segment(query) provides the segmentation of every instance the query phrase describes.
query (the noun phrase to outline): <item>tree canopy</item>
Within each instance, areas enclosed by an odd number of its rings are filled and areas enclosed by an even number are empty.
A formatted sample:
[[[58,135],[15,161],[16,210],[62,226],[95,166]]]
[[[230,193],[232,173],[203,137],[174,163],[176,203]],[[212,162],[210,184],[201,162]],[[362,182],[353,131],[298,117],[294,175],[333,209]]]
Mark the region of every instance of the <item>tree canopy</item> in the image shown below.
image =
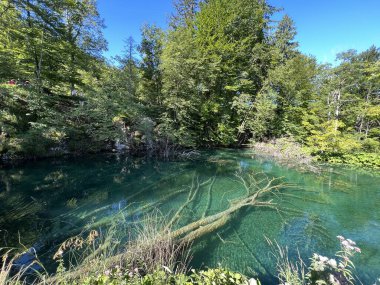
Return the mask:
[[[363,52],[350,50],[337,55],[337,66],[318,64],[315,58],[300,53],[296,39],[296,29],[293,21],[287,14],[278,22],[273,17],[279,10],[263,0],[176,0],[168,31],[149,24],[141,28],[142,40],[138,44],[131,38],[127,39],[124,53],[116,58],[117,65],[103,59],[102,52],[108,47],[102,33],[104,25],[94,0],[6,0],[0,2],[0,143],[0,152],[4,157],[21,156],[38,156],[60,152],[87,152],[125,148],[132,152],[137,151],[167,154],[180,147],[238,147],[253,141],[264,141],[289,135],[309,148],[310,152],[322,159],[360,153],[378,154],[380,150],[380,49],[374,46]]]

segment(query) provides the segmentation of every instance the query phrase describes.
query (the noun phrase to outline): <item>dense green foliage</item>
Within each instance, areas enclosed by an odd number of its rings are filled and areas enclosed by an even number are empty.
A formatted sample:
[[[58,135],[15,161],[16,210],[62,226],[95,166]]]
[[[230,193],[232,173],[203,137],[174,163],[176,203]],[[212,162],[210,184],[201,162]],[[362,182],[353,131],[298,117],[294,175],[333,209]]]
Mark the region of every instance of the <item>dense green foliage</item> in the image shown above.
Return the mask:
[[[124,149],[169,155],[178,147],[238,147],[252,140],[259,141],[288,136],[307,147],[312,154],[323,160],[379,166],[380,137],[380,49],[372,47],[361,53],[352,50],[339,54],[337,66],[319,65],[314,58],[302,54],[297,50],[298,44],[294,39],[296,32],[293,21],[287,16],[277,23],[271,19],[278,10],[262,0],[178,0],[175,4],[176,11],[170,20],[170,29],[164,31],[154,26],[143,26],[142,31],[142,42],[137,46],[131,37],[127,42],[124,54],[117,57],[114,64],[107,63],[101,55],[107,46],[102,34],[103,23],[97,11],[95,0],[70,0],[58,1],[36,0],[7,0],[0,3],[0,79],[2,83],[0,91],[0,154],[5,157],[19,156],[31,157],[73,152],[78,153],[117,149]],[[5,82],[15,78],[17,86]]]
[[[239,273],[235,273],[225,269],[213,269],[203,270],[198,272],[193,269],[192,274],[188,275],[170,272],[163,270],[158,270],[150,274],[143,276],[136,274],[126,274],[120,269],[114,269],[112,272],[110,271],[105,274],[101,274],[96,277],[89,277],[80,285],[101,285],[105,284],[116,285],[122,284],[141,285],[165,285],[170,284],[177,285],[193,285],[191,284],[200,285],[249,285],[247,278]]]

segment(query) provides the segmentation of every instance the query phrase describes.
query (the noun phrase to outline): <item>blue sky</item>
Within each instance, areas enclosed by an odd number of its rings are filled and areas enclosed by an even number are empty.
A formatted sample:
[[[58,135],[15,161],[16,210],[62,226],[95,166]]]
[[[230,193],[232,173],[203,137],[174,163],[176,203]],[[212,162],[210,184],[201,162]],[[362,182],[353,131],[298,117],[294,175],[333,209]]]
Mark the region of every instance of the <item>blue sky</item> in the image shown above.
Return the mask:
[[[268,0],[273,6],[285,8],[279,15],[286,13],[294,20],[298,31],[297,39],[300,44],[300,50],[304,53],[316,56],[319,62],[334,62],[336,53],[349,49],[366,50],[372,43],[380,47],[380,0]],[[167,20],[172,11],[172,0],[98,0],[98,7],[107,27],[104,34],[109,44],[109,50],[105,55],[110,58],[122,52],[124,44],[124,40],[130,36],[134,37],[137,42],[140,38],[140,29],[143,24],[155,24],[163,28],[167,27]]]

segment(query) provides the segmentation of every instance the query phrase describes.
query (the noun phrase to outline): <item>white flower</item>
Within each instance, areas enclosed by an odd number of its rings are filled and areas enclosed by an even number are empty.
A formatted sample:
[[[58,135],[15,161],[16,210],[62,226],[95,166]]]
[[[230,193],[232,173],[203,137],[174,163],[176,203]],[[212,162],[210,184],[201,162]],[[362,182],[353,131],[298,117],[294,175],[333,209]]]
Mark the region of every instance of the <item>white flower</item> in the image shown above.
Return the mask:
[[[336,267],[337,269],[337,261],[334,259],[330,259],[328,262],[328,263],[331,267],[335,269]]]
[[[331,273],[329,276],[329,282],[332,284],[336,284],[335,279],[335,278]]]
[[[320,262],[316,262],[314,266],[314,270],[317,271],[321,271],[321,272],[325,270],[325,264],[323,262],[319,261]]]

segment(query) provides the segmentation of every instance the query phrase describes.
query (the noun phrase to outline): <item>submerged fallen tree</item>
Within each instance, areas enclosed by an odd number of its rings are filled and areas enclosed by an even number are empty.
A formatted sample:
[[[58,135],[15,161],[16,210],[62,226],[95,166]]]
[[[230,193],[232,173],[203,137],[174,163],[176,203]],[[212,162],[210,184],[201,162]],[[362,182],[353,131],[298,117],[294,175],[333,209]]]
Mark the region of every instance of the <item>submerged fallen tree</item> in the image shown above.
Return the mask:
[[[280,178],[269,178],[263,173],[249,174],[243,177],[242,173],[236,173],[237,183],[241,184],[245,191],[244,195],[229,202],[229,206],[224,210],[212,215],[201,215],[200,219],[175,229],[182,211],[192,202],[199,191],[199,186],[210,182],[210,190],[216,178],[200,183],[197,176],[193,178],[193,184],[190,189],[188,198],[180,208],[173,215],[169,221],[162,217],[158,223],[150,219],[149,223],[143,222],[137,226],[137,234],[127,241],[124,246],[115,251],[112,245],[112,240],[117,240],[106,236],[97,248],[93,250],[76,266],[64,274],[66,280],[75,280],[90,273],[103,271],[116,266],[127,268],[142,268],[144,273],[149,273],[155,268],[167,267],[171,270],[177,270],[180,263],[183,269],[189,254],[189,245],[198,239],[221,229],[228,224],[235,214],[244,208],[259,207],[266,207],[278,209],[273,200],[277,193],[286,186]],[[76,243],[71,240],[60,248],[56,257],[62,259],[65,250]],[[59,277],[55,276],[47,280],[52,283],[57,282]],[[209,203],[208,201],[205,213],[208,211]],[[85,244],[87,240],[82,240],[81,244]]]
[[[171,237],[177,239],[181,242],[191,242],[226,225],[233,215],[241,209],[245,207],[275,207],[275,204],[270,200],[264,200],[265,196],[278,191],[285,186],[283,183],[274,184],[279,181],[279,178],[275,178],[269,179],[266,177],[259,180],[253,175],[249,175],[249,181],[244,180],[241,176],[237,175],[245,188],[246,194],[244,197],[231,201],[229,207],[225,210],[213,215],[207,216],[180,228],[170,233]],[[264,182],[266,181],[265,186],[260,186]]]
[[[210,212],[210,197],[216,176],[203,182],[199,181],[199,177],[194,175],[187,199],[169,219],[154,211],[150,211],[145,220],[138,223],[115,223],[104,232],[92,230],[86,238],[80,234],[69,239],[60,246],[55,256],[59,266],[56,274],[52,276],[40,275],[41,280],[36,280],[33,284],[80,284],[85,276],[96,276],[103,273],[111,268],[125,268],[131,272],[137,270],[140,275],[149,274],[158,269],[166,268],[170,271],[186,273],[188,258],[190,254],[190,245],[198,239],[222,229],[231,221],[236,213],[245,208],[266,207],[279,210],[273,199],[286,186],[280,178],[268,178],[263,172],[254,174],[236,173],[236,180],[242,187],[244,194],[228,202],[228,206],[223,210],[217,213],[206,215]],[[198,219],[182,226],[178,223],[183,222],[182,215],[183,211],[195,201],[201,187],[207,185],[207,191],[206,207]],[[122,233],[118,232],[117,227],[124,227],[127,231]]]

